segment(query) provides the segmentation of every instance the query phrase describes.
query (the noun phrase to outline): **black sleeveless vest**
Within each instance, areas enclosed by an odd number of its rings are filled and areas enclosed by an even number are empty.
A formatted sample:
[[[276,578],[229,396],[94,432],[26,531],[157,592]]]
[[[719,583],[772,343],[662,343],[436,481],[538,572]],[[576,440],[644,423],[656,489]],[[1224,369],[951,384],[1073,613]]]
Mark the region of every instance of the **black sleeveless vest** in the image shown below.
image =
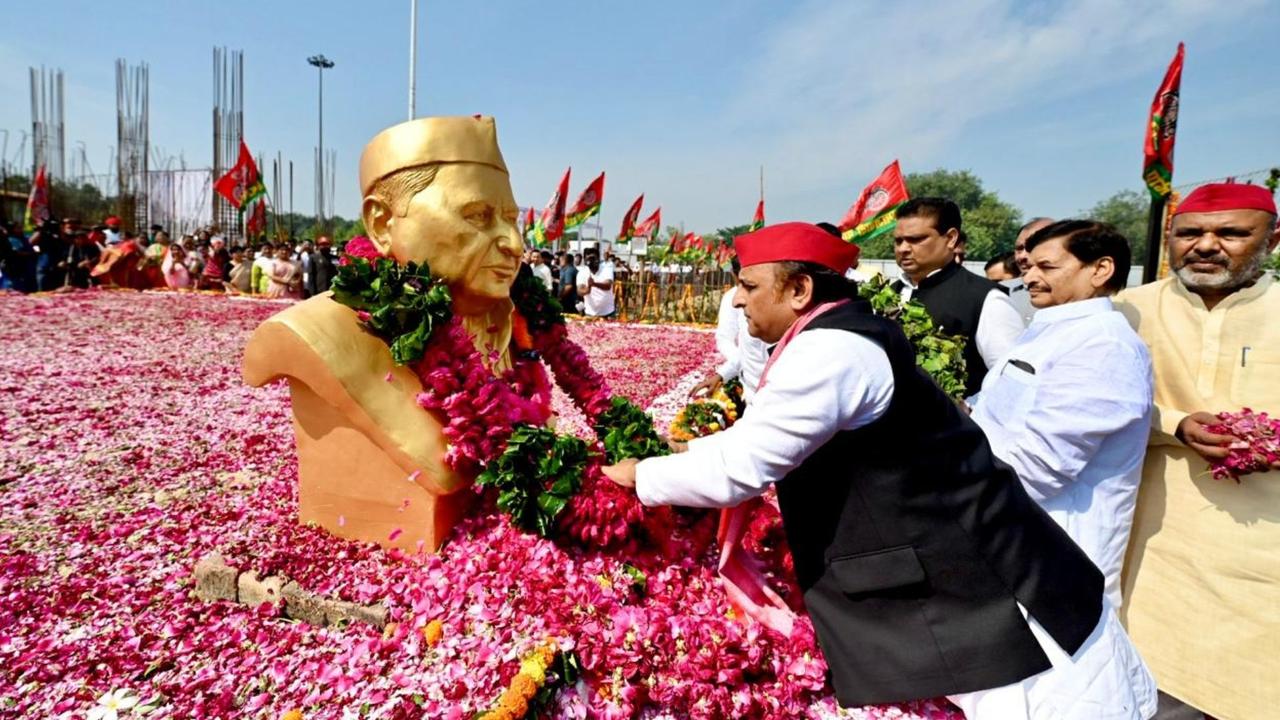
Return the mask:
[[[866,427],[838,433],[776,486],[798,580],[841,706],[860,706],[992,689],[1018,681],[1051,667],[1016,604],[1020,602],[1066,651],[1074,653],[1093,631],[1101,615],[1104,578],[1087,557],[1027,494],[1010,468],[997,462],[982,431],[917,367],[908,341],[894,322],[872,315],[866,302],[854,302],[820,316],[804,330],[835,329],[861,334],[885,349],[893,371],[894,393],[886,414]]]
[[[1008,293],[1006,288],[966,270],[962,266],[953,263],[921,281],[912,296],[924,305],[934,322],[949,334],[960,335],[966,339],[964,354],[967,374],[966,397],[971,396],[979,391],[988,369],[977,346],[976,336],[981,312],[985,301],[992,288]],[[892,286],[900,292],[904,284],[899,280]]]

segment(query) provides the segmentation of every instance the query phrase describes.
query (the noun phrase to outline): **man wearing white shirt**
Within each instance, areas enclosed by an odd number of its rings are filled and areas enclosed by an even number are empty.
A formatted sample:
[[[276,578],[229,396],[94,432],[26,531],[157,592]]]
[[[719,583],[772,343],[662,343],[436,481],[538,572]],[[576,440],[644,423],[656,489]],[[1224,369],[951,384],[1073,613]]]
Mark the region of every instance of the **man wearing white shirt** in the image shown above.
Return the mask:
[[[597,250],[588,250],[585,254],[585,267],[579,269],[577,276],[578,293],[583,298],[584,312],[586,316],[608,318],[615,314],[615,301],[613,288],[614,276],[612,265],[602,265]]]
[[[691,390],[690,397],[706,393],[713,393],[725,382],[737,378],[742,381],[744,401],[749,404],[754,397],[761,373],[769,357],[768,345],[750,334],[748,325],[742,309],[734,306],[734,293],[732,289],[724,293],[719,307],[715,337],[716,349],[725,359],[711,374]],[[731,261],[735,279],[741,268],[736,255]]]
[[[849,707],[947,695],[973,720],[1129,720],[1148,717],[1147,700],[1155,691],[1136,681],[1142,666],[1112,612],[1104,612],[1102,575],[1070,538],[1033,502],[1011,471],[996,461],[981,430],[915,365],[915,353],[897,325],[874,314],[844,277],[855,249],[810,224],[784,222],[737,238],[742,267],[735,299],[756,338],[775,346],[761,378],[752,410],[727,430],[689,443],[686,452],[609,466],[604,473],[619,485],[633,487],[643,504],[730,508],[775,486],[798,581],[840,704]]]
[[[1030,495],[1062,527],[1104,573],[1109,604],[1120,608],[1123,563],[1133,519],[1152,411],[1152,365],[1148,349],[1108,297],[1122,289],[1130,267],[1129,243],[1113,227],[1093,221],[1066,219],[1038,230],[1026,243],[1030,261],[1024,277],[1032,302],[1039,309],[1027,331],[986,377],[981,392],[971,400],[974,420],[985,432],[996,455],[1014,469]]]
[[[955,203],[944,198],[918,197],[907,201],[898,209],[894,237],[895,258],[904,275],[892,286],[900,292],[904,302],[915,298],[925,306],[934,322],[946,332],[966,339],[964,354],[967,372],[966,396],[977,392],[986,373],[1009,349],[1025,327],[1022,317],[1009,298],[1006,289],[965,269],[955,262],[961,241],[961,214]]]
[[[532,250],[530,254],[531,269],[534,275],[543,285],[550,292],[553,286],[551,269],[548,264],[551,256],[547,251]]]

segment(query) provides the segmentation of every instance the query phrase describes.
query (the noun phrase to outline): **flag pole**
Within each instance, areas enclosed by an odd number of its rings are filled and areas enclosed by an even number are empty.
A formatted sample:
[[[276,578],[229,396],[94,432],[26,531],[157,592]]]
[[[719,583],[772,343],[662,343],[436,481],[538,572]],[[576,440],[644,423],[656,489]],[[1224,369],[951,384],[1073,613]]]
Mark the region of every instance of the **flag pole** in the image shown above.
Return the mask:
[[[1153,199],[1150,205],[1148,224],[1146,257],[1143,269],[1143,276],[1142,283],[1146,284],[1156,280],[1159,268],[1163,241],[1164,213],[1167,203],[1167,196],[1163,196],[1158,199]]]
[[[759,175],[759,189],[760,201],[764,201],[764,168],[761,164]]]

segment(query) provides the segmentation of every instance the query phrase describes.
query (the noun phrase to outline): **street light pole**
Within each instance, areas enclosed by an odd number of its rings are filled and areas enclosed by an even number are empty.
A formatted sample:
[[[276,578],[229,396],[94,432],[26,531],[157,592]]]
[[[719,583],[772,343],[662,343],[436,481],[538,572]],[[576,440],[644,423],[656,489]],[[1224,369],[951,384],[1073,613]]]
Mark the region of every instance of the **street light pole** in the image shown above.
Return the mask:
[[[323,228],[324,220],[324,165],[323,132],[323,70],[334,67],[335,63],[322,54],[309,57],[307,60],[310,65],[317,67],[319,80],[318,124],[319,128],[319,151],[316,162],[317,202],[316,208],[317,224]]]
[[[410,0],[411,7],[410,20],[410,46],[409,57],[408,120],[413,120],[416,114],[416,61],[417,39],[417,16],[418,0]]]

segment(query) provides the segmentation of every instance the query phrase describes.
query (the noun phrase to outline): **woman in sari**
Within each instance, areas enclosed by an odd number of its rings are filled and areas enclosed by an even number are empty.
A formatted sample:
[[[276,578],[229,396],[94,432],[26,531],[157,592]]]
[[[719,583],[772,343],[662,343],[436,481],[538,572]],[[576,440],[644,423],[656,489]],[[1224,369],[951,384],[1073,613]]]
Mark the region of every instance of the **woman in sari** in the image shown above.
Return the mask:
[[[191,287],[191,280],[190,273],[184,262],[186,258],[185,250],[180,245],[174,244],[168,248],[161,267],[166,286],[172,289],[187,289]]]
[[[269,274],[269,285],[266,295],[272,298],[292,298],[301,299],[301,273],[297,266],[290,259],[290,253],[287,246],[282,245],[278,249]]]
[[[208,258],[201,271],[198,288],[204,290],[224,290],[224,281],[227,276],[231,259],[222,238],[215,236],[212,240]]]

